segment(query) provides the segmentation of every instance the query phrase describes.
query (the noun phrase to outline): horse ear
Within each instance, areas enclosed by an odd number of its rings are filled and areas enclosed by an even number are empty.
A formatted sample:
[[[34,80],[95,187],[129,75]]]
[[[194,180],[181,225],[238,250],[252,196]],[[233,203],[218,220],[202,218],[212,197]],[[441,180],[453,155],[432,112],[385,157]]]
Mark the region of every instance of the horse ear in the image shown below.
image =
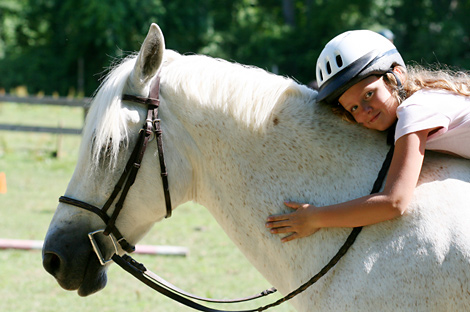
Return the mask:
[[[136,90],[143,90],[150,80],[156,73],[161,65],[165,46],[164,37],[158,25],[152,22],[148,33],[142,45],[136,60],[134,69],[130,76],[130,85]]]

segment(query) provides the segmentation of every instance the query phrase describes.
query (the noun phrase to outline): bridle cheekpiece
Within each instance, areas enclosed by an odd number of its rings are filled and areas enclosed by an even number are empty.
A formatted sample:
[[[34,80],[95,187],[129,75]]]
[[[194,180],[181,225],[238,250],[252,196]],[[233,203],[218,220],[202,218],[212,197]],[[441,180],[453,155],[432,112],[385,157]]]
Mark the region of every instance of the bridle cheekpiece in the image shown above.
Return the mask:
[[[65,196],[59,197],[59,202],[87,210],[96,214],[103,220],[106,225],[105,229],[89,233],[90,240],[96,253],[102,264],[109,262],[102,255],[93,236],[101,232],[105,235],[113,234],[114,238],[110,236],[117,252],[117,247],[115,242],[119,243],[125,252],[132,253],[136,247],[129,244],[117,228],[115,224],[117,218],[122,209],[129,190],[135,181],[138,172],[140,168],[147,146],[154,134],[158,150],[162,182],[166,206],[166,218],[170,217],[172,213],[171,199],[169,189],[168,174],[164,157],[163,141],[158,109],[160,102],[159,96],[160,90],[160,76],[157,74],[151,85],[148,98],[125,94],[121,97],[123,101],[129,101],[147,106],[147,116],[142,128],[139,133],[139,136],[133,151],[121,176],[116,184],[112,193],[101,209],[95,206],[85,202]],[[111,216],[106,213],[115,201],[116,201],[115,208]],[[120,199],[116,200],[120,193]]]

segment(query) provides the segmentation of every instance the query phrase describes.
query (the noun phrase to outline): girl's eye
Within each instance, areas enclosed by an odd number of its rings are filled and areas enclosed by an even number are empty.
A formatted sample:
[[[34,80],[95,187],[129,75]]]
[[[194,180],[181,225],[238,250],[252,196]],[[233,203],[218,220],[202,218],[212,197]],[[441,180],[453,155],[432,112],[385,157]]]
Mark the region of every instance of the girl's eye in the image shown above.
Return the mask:
[[[353,113],[359,108],[357,107],[359,106],[355,105],[351,107],[350,112]]]
[[[372,97],[373,93],[373,91],[370,91],[365,94],[365,98],[366,100]]]

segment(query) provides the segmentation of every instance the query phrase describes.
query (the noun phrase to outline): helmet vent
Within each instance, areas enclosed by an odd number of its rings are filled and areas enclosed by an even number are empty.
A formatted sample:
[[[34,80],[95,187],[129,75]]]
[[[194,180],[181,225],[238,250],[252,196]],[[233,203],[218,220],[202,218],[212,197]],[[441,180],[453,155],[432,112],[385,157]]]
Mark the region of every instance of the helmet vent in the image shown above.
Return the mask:
[[[337,55],[336,58],[336,63],[339,69],[340,68],[343,66],[343,61],[341,55]]]
[[[327,62],[326,65],[326,69],[328,74],[331,74],[332,72],[330,62]]]

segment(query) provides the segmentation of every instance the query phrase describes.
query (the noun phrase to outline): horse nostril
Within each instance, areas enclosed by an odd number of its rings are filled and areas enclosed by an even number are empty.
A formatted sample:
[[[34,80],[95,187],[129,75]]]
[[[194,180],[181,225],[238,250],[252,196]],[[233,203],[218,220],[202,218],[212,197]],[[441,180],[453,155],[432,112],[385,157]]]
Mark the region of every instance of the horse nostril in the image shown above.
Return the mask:
[[[47,272],[54,276],[60,271],[61,261],[60,257],[56,254],[51,252],[45,252],[43,258],[43,266]]]

